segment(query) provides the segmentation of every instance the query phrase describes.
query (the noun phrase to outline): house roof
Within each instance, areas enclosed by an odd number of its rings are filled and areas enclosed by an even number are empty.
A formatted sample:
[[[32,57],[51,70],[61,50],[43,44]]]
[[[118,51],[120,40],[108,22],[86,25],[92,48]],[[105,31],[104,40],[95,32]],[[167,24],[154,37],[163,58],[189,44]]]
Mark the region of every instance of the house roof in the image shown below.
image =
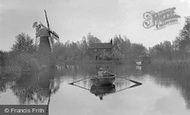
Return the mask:
[[[114,46],[110,43],[93,43],[95,44],[90,44],[89,48],[92,49],[110,49]]]

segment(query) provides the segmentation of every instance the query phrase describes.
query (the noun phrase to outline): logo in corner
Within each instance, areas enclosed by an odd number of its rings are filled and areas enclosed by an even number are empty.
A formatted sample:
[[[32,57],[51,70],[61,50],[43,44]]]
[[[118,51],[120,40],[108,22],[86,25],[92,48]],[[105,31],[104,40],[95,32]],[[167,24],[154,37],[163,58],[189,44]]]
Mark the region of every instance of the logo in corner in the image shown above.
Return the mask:
[[[174,7],[172,8],[171,8],[157,12],[153,11],[146,12],[143,14],[143,18],[145,19],[143,23],[143,27],[147,29],[148,29],[154,26],[157,28],[155,29],[160,29],[165,27],[167,25],[176,24],[178,22],[178,18],[180,18],[180,16],[175,13],[175,9],[177,8]]]

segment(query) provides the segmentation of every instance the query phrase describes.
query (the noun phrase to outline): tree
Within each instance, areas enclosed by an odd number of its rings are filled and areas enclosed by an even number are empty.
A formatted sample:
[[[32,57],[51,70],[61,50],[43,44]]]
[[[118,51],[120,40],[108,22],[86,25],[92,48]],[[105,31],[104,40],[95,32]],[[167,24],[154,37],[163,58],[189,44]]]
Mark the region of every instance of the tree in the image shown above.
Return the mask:
[[[130,44],[131,46],[130,40],[126,40],[128,39],[124,40],[119,34],[119,36],[115,36],[113,39],[113,45],[114,43],[113,51],[113,55],[117,58],[125,58],[126,54],[128,53],[127,50],[129,50]]]
[[[155,47],[150,48],[150,52],[151,56],[158,58],[159,57],[171,59],[172,55],[172,54],[174,51],[173,47],[170,41],[165,41],[161,43],[154,46]]]
[[[94,36],[90,33],[89,32],[87,36],[88,46],[90,44],[97,43],[101,43],[101,40]]]
[[[84,36],[81,43],[81,47],[80,48],[82,52],[82,55],[86,55],[88,49],[88,45],[85,37]]]
[[[131,48],[130,52],[131,51],[130,55],[131,57],[129,58],[133,59],[137,59],[139,56],[146,55],[147,50],[142,44],[138,44],[134,43],[132,44],[130,50]]]
[[[19,52],[24,52],[33,53],[35,50],[35,46],[33,40],[32,38],[31,40],[31,37],[24,33],[22,33],[16,36],[16,41],[14,45],[13,43],[12,51]]]
[[[147,50],[143,45],[134,43],[131,43],[129,39],[126,38],[128,37],[123,36],[125,37],[121,37],[119,34],[119,36],[115,36],[113,39],[113,45],[114,45],[113,49],[113,53],[114,57],[118,58],[120,59],[125,58],[125,60],[129,61],[133,61],[140,56],[146,54]]]
[[[0,67],[3,66],[5,66],[5,58],[6,60],[5,56],[5,52],[1,51],[0,52]],[[1,71],[0,70],[0,72],[1,72]]]
[[[181,51],[186,52],[190,50],[190,18],[186,18],[185,24],[182,30],[181,30],[180,34],[176,39],[174,42],[174,44],[176,48],[177,49]]]

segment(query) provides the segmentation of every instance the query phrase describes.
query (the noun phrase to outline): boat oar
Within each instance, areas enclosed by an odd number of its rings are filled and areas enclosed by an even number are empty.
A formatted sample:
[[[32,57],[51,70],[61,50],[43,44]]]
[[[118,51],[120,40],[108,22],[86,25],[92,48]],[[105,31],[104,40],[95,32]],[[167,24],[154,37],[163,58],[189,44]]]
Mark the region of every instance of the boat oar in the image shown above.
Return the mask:
[[[125,77],[119,77],[118,75],[118,78],[120,78],[131,81],[132,82],[136,84],[134,85],[138,85],[136,86],[141,85],[143,84],[137,81],[132,80]]]
[[[140,85],[142,85],[142,83],[137,82],[137,84],[132,85],[132,86],[121,89],[115,92],[116,93],[120,92],[124,90],[125,90],[136,87]],[[133,81],[133,80],[132,79],[132,81]]]
[[[70,83],[68,84],[72,85],[77,82],[78,82],[88,79],[93,77],[86,77],[88,78],[84,78]]]
[[[120,91],[126,90],[131,88],[129,87],[125,88],[115,91],[117,92],[114,93],[122,92]]]
[[[83,89],[84,89],[89,91],[90,89],[77,85],[73,83],[74,84],[69,84]]]
[[[141,85],[142,85],[142,83],[132,80],[128,80],[134,83],[136,84],[134,85],[138,85],[136,86]]]

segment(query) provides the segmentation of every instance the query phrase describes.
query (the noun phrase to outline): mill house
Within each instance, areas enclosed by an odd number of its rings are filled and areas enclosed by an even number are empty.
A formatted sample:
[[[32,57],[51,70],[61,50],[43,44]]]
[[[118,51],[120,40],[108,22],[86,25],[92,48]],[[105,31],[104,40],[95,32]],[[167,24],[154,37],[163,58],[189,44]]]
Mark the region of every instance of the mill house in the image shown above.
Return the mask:
[[[112,53],[113,49],[113,45],[112,40],[108,43],[94,43],[89,45],[89,51],[91,52],[91,56],[93,60],[112,60],[113,58],[113,54]]]

